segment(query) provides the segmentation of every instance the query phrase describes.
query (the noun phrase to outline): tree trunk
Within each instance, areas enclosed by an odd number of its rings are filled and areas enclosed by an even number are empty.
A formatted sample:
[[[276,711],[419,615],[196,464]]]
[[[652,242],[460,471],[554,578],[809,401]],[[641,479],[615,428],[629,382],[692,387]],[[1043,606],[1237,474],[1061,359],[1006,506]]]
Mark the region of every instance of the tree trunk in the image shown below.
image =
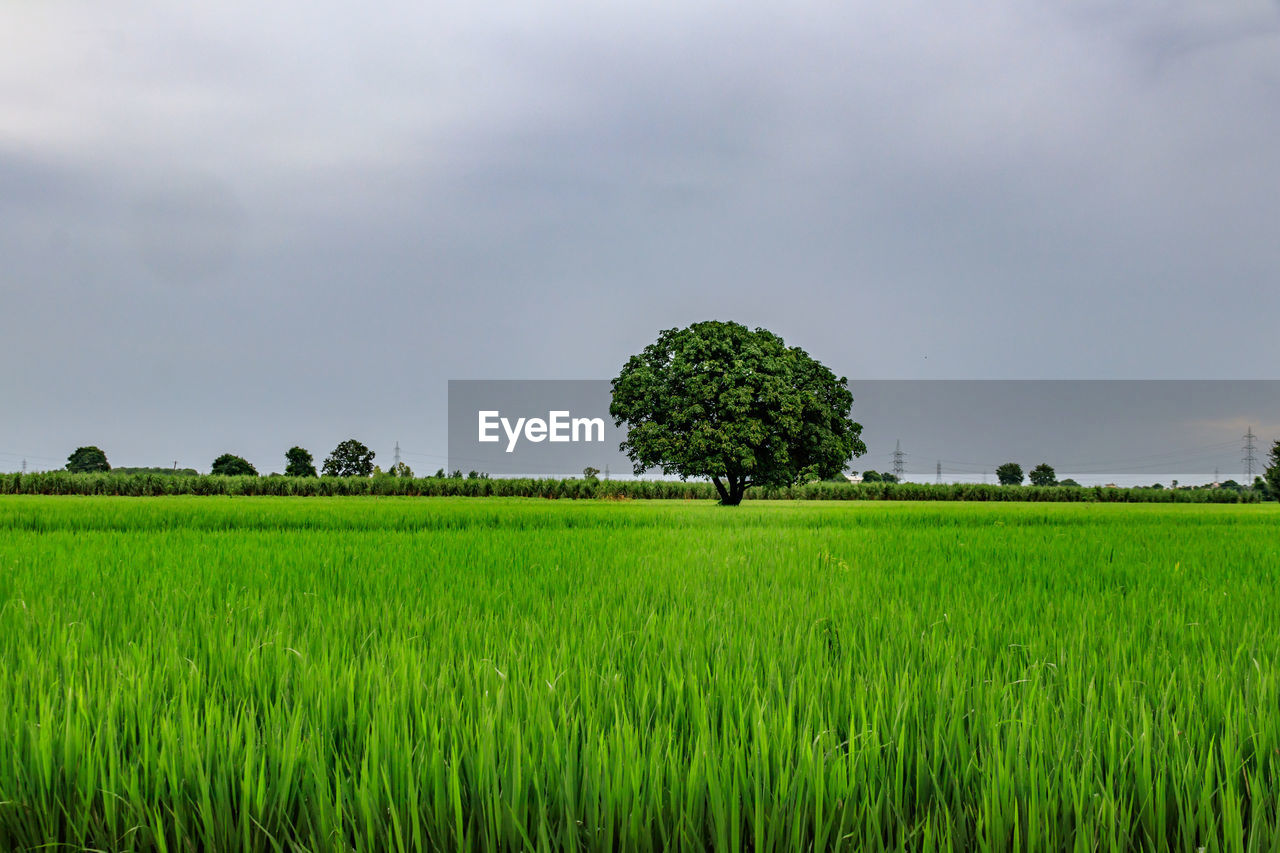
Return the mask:
[[[722,483],[719,477],[713,476],[712,481],[720,498],[720,503],[723,505],[730,505],[730,496],[724,485]]]
[[[727,495],[722,492],[722,497],[721,504],[727,506],[736,506],[740,504],[745,494],[746,486],[745,477],[736,477],[730,476],[728,486]]]

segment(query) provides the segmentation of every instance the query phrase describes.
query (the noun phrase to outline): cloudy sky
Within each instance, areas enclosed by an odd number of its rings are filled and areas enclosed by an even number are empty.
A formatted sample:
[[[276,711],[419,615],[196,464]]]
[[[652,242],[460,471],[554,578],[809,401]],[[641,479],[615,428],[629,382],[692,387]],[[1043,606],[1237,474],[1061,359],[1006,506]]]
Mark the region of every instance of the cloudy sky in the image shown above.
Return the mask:
[[[77,444],[100,444],[116,465],[172,464],[204,469],[223,450],[244,454],[264,472],[283,468],[282,450],[299,442],[321,455],[343,438],[357,435],[386,459],[398,439],[415,467],[434,470],[445,454],[448,378],[606,378],[661,329],[713,317],[767,326],[850,378],[1275,378],[1280,357],[1280,154],[1280,5],[1274,0],[989,0],[982,2],[403,3],[83,3],[15,1],[0,9],[0,469],[58,467]]]

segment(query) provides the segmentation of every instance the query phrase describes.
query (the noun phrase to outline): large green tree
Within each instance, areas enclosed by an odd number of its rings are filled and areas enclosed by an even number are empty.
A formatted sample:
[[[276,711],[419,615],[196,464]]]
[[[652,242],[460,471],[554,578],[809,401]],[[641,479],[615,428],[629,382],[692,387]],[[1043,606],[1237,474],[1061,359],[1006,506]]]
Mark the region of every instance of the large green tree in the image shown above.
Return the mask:
[[[211,467],[211,474],[215,475],[236,476],[257,476],[258,472],[255,467],[244,458],[228,453],[224,453],[215,459]]]
[[[77,473],[107,472],[112,469],[103,450],[95,446],[84,446],[76,449],[67,459],[66,470]]]
[[[1057,484],[1056,473],[1053,467],[1046,463],[1041,463],[1030,471],[1029,479],[1032,485],[1037,486],[1052,486]]]
[[[301,477],[316,477],[317,473],[312,454],[301,446],[295,446],[286,451],[286,465],[284,473],[286,476]]]
[[[367,477],[372,475],[375,453],[356,439],[349,439],[340,443],[324,461],[322,469],[324,475],[329,476],[351,477],[356,476]]]
[[[617,426],[628,425],[628,436],[621,446],[638,474],[655,467],[684,479],[706,477],[712,481],[723,505],[738,505],[750,486],[781,486],[838,475],[852,457],[866,452],[859,425],[850,418],[853,397],[843,376],[839,378],[799,347],[787,347],[781,338],[764,329],[751,330],[734,322],[709,321],[661,332],[656,342],[629,359],[613,382],[611,413]]]
[[[1020,464],[1013,462],[1008,462],[997,467],[996,473],[998,480],[1001,485],[1021,485],[1024,479],[1023,470]]]

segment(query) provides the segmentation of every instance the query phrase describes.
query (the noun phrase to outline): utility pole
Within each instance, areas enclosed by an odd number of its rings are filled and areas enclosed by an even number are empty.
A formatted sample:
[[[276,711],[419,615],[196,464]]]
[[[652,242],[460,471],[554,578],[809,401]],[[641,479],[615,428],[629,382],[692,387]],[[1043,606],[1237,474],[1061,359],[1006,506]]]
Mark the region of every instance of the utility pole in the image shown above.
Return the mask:
[[[936,483],[940,485],[942,482],[942,468],[940,460],[938,460],[936,468]]]
[[[1245,477],[1245,485],[1251,485],[1254,480],[1254,472],[1257,461],[1255,443],[1257,436],[1253,433],[1250,425],[1247,432],[1243,438],[1244,442],[1243,455],[1242,462],[1244,463]]]
[[[902,482],[905,471],[905,454],[901,449],[900,440],[897,440],[895,450],[892,455],[893,463],[893,473],[898,482]]]

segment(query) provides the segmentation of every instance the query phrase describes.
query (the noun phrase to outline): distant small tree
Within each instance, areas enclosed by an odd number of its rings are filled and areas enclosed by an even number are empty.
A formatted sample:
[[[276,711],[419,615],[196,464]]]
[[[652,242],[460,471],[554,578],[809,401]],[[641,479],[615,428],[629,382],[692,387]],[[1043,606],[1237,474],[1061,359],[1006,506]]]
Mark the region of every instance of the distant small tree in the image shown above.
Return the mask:
[[[1268,466],[1265,471],[1265,480],[1271,497],[1280,498],[1280,440],[1276,440],[1273,445],[1267,457]]]
[[[467,473],[467,479],[480,479],[485,480],[490,479],[489,473],[472,470]]]
[[[1058,483],[1059,486],[1079,488],[1080,484],[1072,478],[1068,478],[1063,480]]]
[[[257,476],[256,468],[243,458],[229,453],[224,453],[214,460],[211,467],[211,474],[227,476]]]
[[[287,465],[284,472],[286,476],[301,477],[316,477],[317,473],[312,454],[308,451],[298,446],[294,446],[286,452]]]
[[[83,473],[106,472],[112,470],[103,451],[95,446],[84,446],[76,449],[68,458],[66,470],[76,473]]]
[[[1046,463],[1041,463],[1031,470],[1029,477],[1030,481],[1033,486],[1052,486],[1056,484],[1056,473],[1054,469]]]
[[[586,480],[593,481],[597,479],[600,472],[601,471],[597,468],[589,466],[583,469],[583,475]]]
[[[460,469],[454,469],[449,476],[453,479],[462,479],[463,475]]]
[[[348,477],[368,477],[373,475],[373,460],[376,454],[356,439],[349,439],[340,443],[324,461],[322,469],[325,476]]]
[[[895,474],[888,472],[882,472],[880,475],[881,482],[890,483],[895,483],[899,482],[899,478]]]
[[[996,469],[996,475],[1000,484],[1005,486],[1016,485],[1021,485],[1024,478],[1023,470],[1020,464],[1013,462],[1009,462],[1001,465]]]
[[[862,481],[865,483],[874,483],[882,481],[881,475],[874,470],[869,470],[862,472]]]
[[[391,476],[405,478],[414,478],[414,473],[407,464],[402,461],[391,466],[387,473]]]
[[[1229,479],[1219,484],[1219,488],[1238,492],[1242,490],[1243,486],[1233,479]]]
[[[446,473],[444,469],[440,468],[433,476],[436,478],[446,478]]]

